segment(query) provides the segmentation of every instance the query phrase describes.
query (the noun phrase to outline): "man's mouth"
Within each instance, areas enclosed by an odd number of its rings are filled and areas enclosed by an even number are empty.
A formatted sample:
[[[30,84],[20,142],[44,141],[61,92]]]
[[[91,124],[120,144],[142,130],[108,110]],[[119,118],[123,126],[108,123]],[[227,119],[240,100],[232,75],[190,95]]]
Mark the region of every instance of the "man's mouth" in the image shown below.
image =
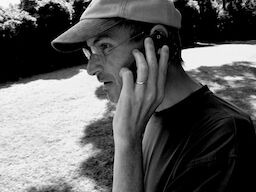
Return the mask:
[[[104,82],[104,85],[108,85],[112,83],[111,81],[107,82]]]
[[[102,78],[104,77],[98,76],[97,77],[97,78],[99,82],[104,84],[104,86],[107,86],[113,83],[112,81],[107,81],[107,79]]]

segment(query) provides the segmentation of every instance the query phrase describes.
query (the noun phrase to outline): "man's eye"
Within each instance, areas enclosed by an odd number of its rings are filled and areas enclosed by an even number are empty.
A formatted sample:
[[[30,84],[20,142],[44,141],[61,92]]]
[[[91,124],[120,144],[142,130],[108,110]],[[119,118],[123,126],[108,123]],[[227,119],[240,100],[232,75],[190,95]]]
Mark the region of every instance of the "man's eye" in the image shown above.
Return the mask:
[[[105,52],[112,47],[111,44],[107,43],[104,43],[100,45],[100,49],[104,52]]]

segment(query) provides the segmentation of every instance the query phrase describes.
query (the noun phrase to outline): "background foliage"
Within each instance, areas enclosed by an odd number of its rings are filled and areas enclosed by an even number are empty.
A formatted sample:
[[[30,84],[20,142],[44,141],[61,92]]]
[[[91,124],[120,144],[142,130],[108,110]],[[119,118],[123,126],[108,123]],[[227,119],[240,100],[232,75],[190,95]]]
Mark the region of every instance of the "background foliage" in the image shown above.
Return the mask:
[[[56,51],[51,47],[50,42],[58,35],[72,25],[72,19],[73,9],[71,3],[61,0],[43,0],[39,1],[35,0],[22,0],[20,5],[17,7],[11,7],[5,10],[1,9],[0,14],[0,44],[1,60],[0,81],[18,80],[20,78],[51,71],[58,69],[81,64],[84,60],[81,54],[77,52],[77,53],[64,54]]]
[[[176,0],[175,3],[176,6],[180,11],[183,17],[182,22],[181,34],[183,41],[184,46],[190,45],[197,41],[204,42],[215,42],[235,40],[247,40],[256,39],[256,0]]]
[[[14,80],[18,80],[19,78],[50,71],[66,67],[83,64],[82,63],[87,62],[80,52],[65,54],[59,53],[52,49],[50,43],[53,39],[72,25],[79,21],[79,18],[90,2],[90,0],[22,0],[18,7],[13,6],[6,9],[0,9],[0,46],[1,60],[0,81]],[[256,39],[256,0],[176,0],[175,4],[182,14],[182,27],[180,31],[183,45],[184,47],[193,46],[195,42],[216,42],[234,40],[247,40]]]

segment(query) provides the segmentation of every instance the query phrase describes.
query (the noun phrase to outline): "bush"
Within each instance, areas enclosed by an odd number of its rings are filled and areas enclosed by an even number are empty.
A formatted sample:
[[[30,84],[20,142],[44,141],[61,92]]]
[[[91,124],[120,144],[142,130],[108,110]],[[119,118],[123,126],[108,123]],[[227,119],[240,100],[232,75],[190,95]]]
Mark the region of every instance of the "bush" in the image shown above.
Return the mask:
[[[88,6],[90,4],[91,0],[73,0],[73,1],[72,5],[74,10],[73,17],[73,23],[77,23],[79,20],[82,14]]]
[[[38,0],[21,0],[20,5],[19,4],[20,9],[25,11],[31,14],[32,15],[34,15],[35,14],[37,10],[36,9],[38,5]]]
[[[195,41],[197,41],[199,37],[198,35],[199,15],[199,7],[197,1],[191,0],[178,0],[174,2],[176,7],[180,12],[182,16],[182,26],[180,32],[182,42],[182,46],[185,47],[193,45]]]
[[[190,45],[197,41],[212,42],[228,40],[248,40],[256,38],[256,0],[238,0],[232,1],[210,0],[176,0],[174,5],[178,8],[182,15],[182,21],[181,36],[183,41],[183,45]]]
[[[234,0],[236,1],[231,1],[227,4],[225,8],[227,10],[230,20],[231,18],[232,23],[230,37],[233,39],[245,40],[254,39],[256,38],[256,28],[255,30],[256,22],[256,1],[254,0]]]
[[[36,17],[38,26],[37,31],[38,39],[38,43],[37,48],[39,53],[38,57],[43,55],[40,65],[48,71],[50,71],[58,68],[62,65],[66,66],[66,61],[60,58],[60,54],[53,49],[50,44],[52,40],[71,25],[71,12],[69,8],[66,3],[67,2],[62,1],[48,0],[44,0],[40,2],[37,8]],[[65,55],[62,56],[65,57]]]
[[[10,39],[16,36],[20,33],[25,32],[27,32],[36,28],[36,18],[33,17],[29,15],[26,11],[22,11],[16,8],[12,7],[12,8],[4,10],[5,9],[0,10],[0,20],[1,34],[0,39],[5,38]]]
[[[232,27],[233,21],[232,23],[232,18],[229,14],[228,12],[223,9],[220,9],[218,13],[218,21],[217,25],[218,33],[217,31],[218,39],[216,40],[221,41],[223,41],[228,40],[233,38],[231,37],[233,32],[232,31]]]
[[[41,33],[47,32],[47,35],[54,37],[56,35],[61,31],[65,30],[66,29],[71,26],[72,16],[73,10],[70,4],[62,0],[43,0],[39,2],[39,3],[35,17],[37,18],[37,22],[39,30],[43,32]]]
[[[39,2],[35,3],[30,7],[25,4],[21,6],[29,11],[34,10],[32,17],[28,12],[13,7],[11,10],[2,10],[0,13],[0,38],[1,42],[0,47],[1,55],[3,55],[2,59],[1,74],[0,81],[12,80],[16,80],[21,77],[25,77],[62,68],[81,64],[84,59],[80,53],[64,54],[57,52],[51,47],[50,42],[57,36],[69,27],[70,27],[72,19],[72,9],[71,5],[64,1],[56,0],[42,0]]]
[[[0,36],[1,46],[0,44],[1,60],[0,81],[15,80],[22,76],[27,74],[27,70],[23,67],[28,60],[24,54],[25,51],[30,51],[26,49],[29,47],[33,41],[33,36],[36,29],[36,19],[28,14],[28,13],[15,8],[10,8],[12,9],[4,10],[0,11],[0,16],[1,20],[0,27]]]
[[[50,71],[64,67],[68,67],[81,64],[83,59],[84,59],[80,53],[65,54],[57,52],[52,48],[50,44],[52,40],[58,36],[58,35],[66,30],[71,26],[73,9],[71,5],[65,1],[59,0],[43,0],[39,2],[39,6],[37,9],[36,17],[37,17],[38,32],[39,42],[39,46],[40,55],[44,54],[45,55],[42,59],[42,64],[43,66],[47,65],[46,71]]]
[[[81,53],[64,54],[57,52],[51,47],[50,42],[56,37],[79,20],[80,16],[90,3],[90,0],[21,0],[20,8],[12,7],[6,10],[0,9],[0,38],[1,64],[0,81],[17,79],[26,76],[81,64],[86,61]],[[236,40],[247,40],[256,38],[256,0],[237,0],[233,1],[207,0],[176,0],[175,5],[180,11],[182,15],[182,27],[180,32],[183,46],[185,47],[193,45],[195,41],[213,41]]]
[[[207,41],[205,42],[211,41],[209,42],[216,41],[217,39],[217,19],[218,15],[216,7],[213,4],[212,0],[198,0],[199,7],[200,12],[199,29],[198,28],[200,39],[198,40],[203,41]]]

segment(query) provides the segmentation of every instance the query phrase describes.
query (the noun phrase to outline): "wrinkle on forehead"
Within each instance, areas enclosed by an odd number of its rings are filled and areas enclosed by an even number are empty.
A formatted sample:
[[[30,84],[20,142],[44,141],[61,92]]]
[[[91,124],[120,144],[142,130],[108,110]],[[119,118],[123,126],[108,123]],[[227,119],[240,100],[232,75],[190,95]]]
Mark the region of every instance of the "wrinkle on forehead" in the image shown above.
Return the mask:
[[[121,31],[125,31],[125,29],[121,28],[114,28],[110,30],[101,34],[99,34],[96,36],[91,38],[86,41],[88,46],[90,47],[95,45],[95,44],[101,40],[106,38],[107,39],[116,40],[114,39],[119,39],[120,37],[120,33]]]
[[[95,37],[93,37],[87,40],[87,44],[89,47],[93,46],[98,42],[103,39],[111,39],[111,38],[109,34],[102,34],[100,35],[99,35]]]

